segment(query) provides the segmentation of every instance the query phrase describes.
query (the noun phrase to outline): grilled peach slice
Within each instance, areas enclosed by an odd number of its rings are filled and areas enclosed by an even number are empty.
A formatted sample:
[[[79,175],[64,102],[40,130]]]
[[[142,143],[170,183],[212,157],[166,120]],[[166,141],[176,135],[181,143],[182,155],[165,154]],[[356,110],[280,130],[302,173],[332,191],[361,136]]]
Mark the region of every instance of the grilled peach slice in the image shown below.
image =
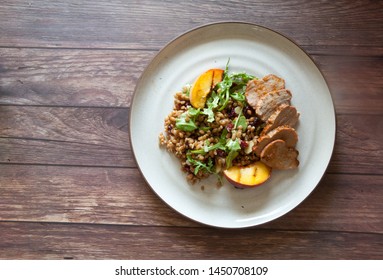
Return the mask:
[[[224,176],[230,183],[236,187],[241,188],[250,188],[255,187],[260,185],[268,180],[271,174],[272,169],[263,163],[259,161],[256,162],[244,167],[233,166],[223,172]]]
[[[193,107],[202,109],[205,105],[206,101],[208,95],[211,91],[216,85],[218,83],[222,81],[224,70],[220,69],[210,69],[199,76],[194,82],[190,91],[190,101]]]

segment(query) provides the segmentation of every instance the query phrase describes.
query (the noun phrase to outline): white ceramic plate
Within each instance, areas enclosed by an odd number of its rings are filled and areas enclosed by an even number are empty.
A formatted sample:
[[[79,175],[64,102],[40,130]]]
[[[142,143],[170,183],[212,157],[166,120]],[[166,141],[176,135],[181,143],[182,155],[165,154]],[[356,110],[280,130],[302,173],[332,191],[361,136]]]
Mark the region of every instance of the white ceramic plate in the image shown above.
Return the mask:
[[[321,73],[307,54],[291,40],[269,29],[248,23],[227,22],[208,25],[194,29],[178,37],[163,48],[155,57],[143,73],[136,87],[130,113],[130,130],[131,142],[135,157],[143,176],[156,194],[175,210],[191,219],[207,225],[228,228],[240,228],[258,225],[275,219],[290,211],[300,203],[313,191],[327,168],[334,146],[336,125],[334,107],[328,87]],[[174,94],[186,84],[193,82],[198,75],[211,68],[224,68],[230,57],[229,72],[244,72],[260,77],[272,73],[284,78],[286,82],[286,88],[290,89],[293,95],[292,104],[296,106],[301,115],[297,130],[299,137],[298,144],[300,167],[292,171],[273,171],[271,178],[262,186],[252,189],[236,189],[226,182],[223,187],[217,189],[215,176],[194,185],[188,184],[177,159],[159,146],[158,136],[163,130],[164,119],[172,110]]]

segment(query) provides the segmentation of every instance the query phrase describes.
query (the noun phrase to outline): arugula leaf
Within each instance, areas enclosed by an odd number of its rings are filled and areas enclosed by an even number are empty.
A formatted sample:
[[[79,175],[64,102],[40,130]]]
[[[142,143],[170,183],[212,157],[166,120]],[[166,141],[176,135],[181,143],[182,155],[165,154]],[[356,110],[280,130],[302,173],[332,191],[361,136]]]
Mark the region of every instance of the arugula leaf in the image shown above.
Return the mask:
[[[220,99],[218,95],[215,91],[212,91],[212,92],[209,97],[206,103],[208,107],[209,108],[210,108],[214,109],[218,107],[218,102],[219,104]]]
[[[244,72],[239,72],[241,73],[234,73],[230,75],[231,80],[232,78],[233,83],[239,86],[247,85],[247,83],[255,78],[255,76],[251,75],[248,74]]]
[[[230,139],[226,144],[226,148],[227,147],[229,151],[236,151],[241,149],[240,144],[238,139],[237,138],[234,140]]]
[[[189,118],[188,122],[186,119],[186,118],[188,115],[188,113],[187,112],[183,112],[176,120],[176,128],[180,129],[181,130],[189,132],[193,131],[198,128],[197,127],[193,120]]]
[[[203,170],[205,172],[210,173],[214,173],[213,170],[213,163],[212,158],[209,157],[207,163],[197,160],[193,158],[192,158],[190,154],[187,154],[187,159],[191,165],[192,164],[195,167],[194,172],[195,175],[197,175],[199,171],[199,170]]]
[[[226,148],[227,148],[229,152],[226,158],[226,167],[229,168],[232,166],[232,161],[238,156],[239,152],[237,151],[241,149],[240,144],[238,139],[232,140],[231,138],[226,144]]]
[[[220,140],[218,140],[222,143],[226,143],[226,137],[228,133],[228,130],[226,129],[225,128],[222,132],[221,137],[220,135]]]
[[[246,131],[247,127],[247,122],[246,118],[242,115],[243,108],[239,106],[235,108],[235,112],[238,113],[238,117],[232,122],[234,126],[233,128],[236,129],[240,126],[242,126],[242,130],[245,131]]]
[[[232,85],[230,97],[242,103],[245,102],[245,94],[247,83],[256,77],[247,74],[243,72],[241,73],[234,73],[230,75],[230,79],[232,80],[233,87]]]
[[[226,141],[223,142],[220,140],[221,141],[211,146],[209,141],[206,141],[204,146],[203,149],[195,150],[190,151],[190,153],[197,154],[205,154],[213,150],[220,149],[225,151],[226,149],[225,147]]]
[[[208,131],[212,128],[205,126],[201,127],[199,127],[199,129],[204,131]]]
[[[217,110],[221,111],[226,108],[227,105],[230,98],[230,89],[232,85],[232,81],[229,77],[228,75],[224,75],[224,76],[223,80],[219,83],[217,84],[218,88],[218,92],[219,94],[220,100],[219,104],[221,105],[219,109]]]
[[[214,116],[214,112],[213,110],[218,106],[219,100],[219,96],[213,91],[208,99],[206,103],[207,107],[202,111],[202,114],[207,115],[208,117],[207,121],[209,122],[213,122],[215,120]]]
[[[230,151],[227,156],[226,159],[226,168],[229,169],[232,165],[232,161],[238,156],[239,152],[235,151]]]
[[[242,131],[246,131],[247,127],[247,122],[246,118],[242,115],[241,115],[237,117],[234,123],[234,127],[235,129],[239,127],[240,126],[242,126]]]
[[[245,97],[244,90],[238,91],[240,90],[237,90],[230,94],[230,97],[242,103],[245,101]]]
[[[204,108],[204,111],[203,109],[202,114],[207,115],[208,117],[207,121],[209,122],[213,122],[215,120],[214,115],[214,113],[212,109],[210,108]]]
[[[196,109],[190,106],[187,111],[181,114],[176,120],[176,128],[177,128],[181,130],[189,132],[193,131],[198,128],[195,122],[196,116],[197,118],[200,113],[200,108]],[[187,122],[187,117],[189,117],[189,119]]]
[[[228,67],[230,59],[229,59],[226,65],[225,72],[224,70],[223,80],[217,84],[217,92],[219,95],[219,102],[220,108],[217,110],[221,111],[226,108],[229,101],[230,97],[238,101],[243,103],[245,100],[245,96],[246,86],[249,81],[256,77],[248,74],[244,72],[238,73],[228,74]]]
[[[200,109],[198,109],[200,108],[196,109],[193,107],[189,106],[188,109],[187,113],[188,113],[189,116],[193,118],[194,121],[195,119],[200,113]]]
[[[204,168],[204,170],[209,170],[209,166],[200,161],[196,160],[191,157],[191,154],[205,154],[213,150],[220,149],[228,153],[226,157],[226,167],[229,168],[232,166],[232,162],[238,155],[241,148],[240,143],[238,138],[234,140],[230,139],[227,141],[226,137],[227,133],[227,130],[223,130],[219,142],[215,144],[210,146],[210,142],[206,141],[203,149],[188,151],[187,156],[188,161],[195,166],[198,170],[194,172],[198,172],[199,168]],[[212,172],[210,168],[210,174]]]
[[[216,85],[219,98],[219,103],[220,107],[217,111],[221,111],[226,107],[230,97],[230,89],[233,83],[228,72],[228,67],[230,60],[231,59],[229,59],[226,65],[224,72],[222,81],[220,82]]]

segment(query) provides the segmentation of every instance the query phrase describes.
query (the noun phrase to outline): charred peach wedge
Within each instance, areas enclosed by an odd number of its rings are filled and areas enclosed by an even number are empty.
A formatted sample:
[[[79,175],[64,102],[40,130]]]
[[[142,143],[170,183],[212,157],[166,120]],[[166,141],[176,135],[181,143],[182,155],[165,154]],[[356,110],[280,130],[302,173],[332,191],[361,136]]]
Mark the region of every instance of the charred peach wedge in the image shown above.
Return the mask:
[[[233,166],[223,172],[224,176],[230,183],[236,187],[241,188],[250,188],[255,187],[260,185],[268,180],[271,174],[272,169],[263,163],[259,161],[256,162],[244,167]]]
[[[216,85],[218,83],[222,81],[224,70],[220,69],[211,69],[201,74],[201,75],[196,79],[191,88],[190,93],[190,101],[191,105],[195,108],[201,108],[201,109],[205,106],[206,100],[208,95],[211,91]]]

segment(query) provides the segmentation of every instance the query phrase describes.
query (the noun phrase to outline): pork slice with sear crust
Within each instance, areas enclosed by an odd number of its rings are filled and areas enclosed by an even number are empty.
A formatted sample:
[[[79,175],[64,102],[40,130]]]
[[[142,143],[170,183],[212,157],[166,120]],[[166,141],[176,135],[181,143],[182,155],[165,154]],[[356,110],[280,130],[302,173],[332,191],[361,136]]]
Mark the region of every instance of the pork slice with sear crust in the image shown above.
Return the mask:
[[[286,89],[282,89],[275,91],[269,92],[261,97],[259,99],[255,107],[255,111],[258,116],[259,117],[265,122],[269,119],[272,114],[277,110],[279,106],[284,104],[289,105],[292,97],[292,95],[290,91]]]
[[[254,108],[256,105],[261,95],[262,96],[264,94],[262,89],[264,88],[264,84],[263,80],[253,79],[247,83],[245,94],[245,97],[247,102],[250,106]]]
[[[260,154],[261,161],[270,167],[275,169],[279,169],[284,170],[298,168],[299,162],[297,158],[299,153],[294,147],[288,147],[285,141],[279,139],[274,141],[273,141],[266,146],[262,151],[261,156]]]
[[[270,117],[267,121],[266,125],[263,130],[261,135],[264,135],[276,128],[280,126],[287,125],[291,127],[295,126],[299,118],[299,114],[294,106],[292,106],[285,104],[281,104],[277,109]]]
[[[282,89],[286,88],[285,87],[285,80],[273,74],[271,74],[264,76],[262,80],[263,80],[265,84],[265,88],[267,89],[267,92]]]
[[[284,79],[272,74],[268,74],[270,75],[267,75],[261,79],[254,79],[248,82],[246,89],[245,95],[247,103],[252,107],[255,109],[255,107],[260,97],[261,97],[269,92],[278,90],[286,88],[285,87],[285,83]]]
[[[286,126],[280,126],[274,129],[268,133],[262,136],[258,139],[257,143],[253,148],[253,150],[257,156],[260,156],[264,148],[270,143],[274,141],[279,139],[284,141],[286,143],[287,147],[295,147],[296,144],[298,140],[298,135],[295,129],[289,126],[285,125]]]

